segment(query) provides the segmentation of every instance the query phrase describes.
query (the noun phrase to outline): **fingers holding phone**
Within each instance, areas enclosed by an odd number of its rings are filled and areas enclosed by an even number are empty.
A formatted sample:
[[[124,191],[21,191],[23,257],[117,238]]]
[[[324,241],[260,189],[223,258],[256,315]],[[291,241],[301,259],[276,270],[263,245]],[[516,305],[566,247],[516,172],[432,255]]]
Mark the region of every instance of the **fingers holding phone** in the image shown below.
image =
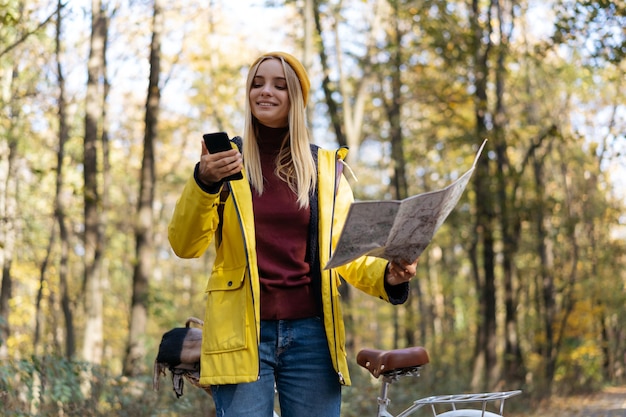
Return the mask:
[[[203,135],[202,152],[198,173],[200,180],[207,184],[213,184],[222,180],[227,181],[242,179],[243,177],[241,170],[243,169],[241,153],[231,147],[227,134],[223,132],[208,134]]]

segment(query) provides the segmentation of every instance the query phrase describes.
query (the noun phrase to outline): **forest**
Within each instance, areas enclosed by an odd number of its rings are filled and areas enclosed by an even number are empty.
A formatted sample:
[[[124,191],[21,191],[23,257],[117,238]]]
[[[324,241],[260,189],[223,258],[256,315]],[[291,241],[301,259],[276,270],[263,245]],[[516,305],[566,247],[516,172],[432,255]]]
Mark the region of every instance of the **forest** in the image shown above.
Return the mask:
[[[6,416],[137,416],[212,415],[210,397],[187,383],[181,399],[172,393],[170,375],[161,378],[159,391],[153,390],[153,367],[162,334],[193,317],[204,317],[205,288],[214,256],[213,246],[201,259],[177,259],[168,244],[167,228],[175,203],[200,156],[202,133],[225,131],[232,137],[243,133],[245,77],[250,64],[262,53],[281,49],[301,59],[312,81],[307,118],[313,142],[325,148],[350,147],[347,162],[355,178],[347,175],[358,200],[396,200],[445,187],[468,170],[483,139],[488,140],[464,195],[422,255],[407,303],[395,307],[364,295],[348,285],[341,286],[353,385],[344,389],[343,416],[373,415],[379,383],[353,360],[362,347],[384,349],[424,346],[432,358],[419,379],[394,390],[394,403],[405,404],[427,395],[521,389],[524,394],[511,402],[512,411],[529,407],[550,396],[587,392],[626,384],[626,4],[623,0],[225,0],[168,2],[161,0],[0,0],[0,408]]]

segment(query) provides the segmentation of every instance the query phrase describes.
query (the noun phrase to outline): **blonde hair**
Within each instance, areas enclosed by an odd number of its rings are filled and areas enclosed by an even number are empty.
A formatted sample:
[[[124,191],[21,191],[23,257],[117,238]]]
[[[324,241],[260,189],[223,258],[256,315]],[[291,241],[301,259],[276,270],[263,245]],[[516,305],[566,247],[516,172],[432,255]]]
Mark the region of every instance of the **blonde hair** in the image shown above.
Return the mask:
[[[263,194],[264,184],[256,133],[259,122],[252,114],[249,97],[253,81],[260,64],[267,59],[277,59],[281,61],[284,70],[290,104],[288,119],[289,131],[284,139],[276,159],[275,173],[281,179],[286,182],[297,197],[297,201],[300,208],[308,207],[310,194],[315,190],[317,179],[317,173],[310,147],[309,133],[306,124],[305,104],[299,78],[291,66],[280,56],[267,55],[260,58],[249,71],[246,84],[246,112],[243,143],[244,165],[248,179],[253,189],[260,194]]]

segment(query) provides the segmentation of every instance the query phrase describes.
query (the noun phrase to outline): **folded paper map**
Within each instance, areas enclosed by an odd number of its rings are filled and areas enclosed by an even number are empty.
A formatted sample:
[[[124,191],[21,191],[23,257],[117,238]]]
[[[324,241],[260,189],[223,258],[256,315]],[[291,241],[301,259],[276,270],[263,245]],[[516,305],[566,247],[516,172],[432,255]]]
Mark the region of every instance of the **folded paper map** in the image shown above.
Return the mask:
[[[431,241],[435,233],[439,229],[458,202],[464,191],[475,168],[478,159],[485,145],[485,139],[476,155],[472,167],[454,182],[442,189],[413,196],[400,201],[396,200],[382,201],[356,201],[351,204],[345,224],[334,252],[325,269],[338,267],[365,255],[378,257],[393,261],[405,260],[411,262],[418,258]]]

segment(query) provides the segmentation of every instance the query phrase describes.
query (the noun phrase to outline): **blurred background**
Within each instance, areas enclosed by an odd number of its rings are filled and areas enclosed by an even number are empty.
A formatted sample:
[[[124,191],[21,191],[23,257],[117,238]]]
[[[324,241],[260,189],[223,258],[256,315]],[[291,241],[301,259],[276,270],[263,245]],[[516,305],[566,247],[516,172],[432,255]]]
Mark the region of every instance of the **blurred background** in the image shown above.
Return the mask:
[[[359,181],[350,180],[358,200],[399,199],[444,187],[468,170],[482,141],[489,139],[465,193],[422,257],[408,303],[394,308],[342,285],[350,358],[364,346],[385,349],[418,345],[428,348],[432,361],[419,378],[391,391],[400,406],[425,395],[523,388],[518,407],[526,409],[553,395],[570,395],[625,383],[626,337],[626,99],[626,4],[622,1],[538,0],[363,0],[229,1],[97,0],[88,1],[4,0],[0,9],[0,348],[0,407],[7,416],[211,415],[211,399],[201,391],[187,384],[183,398],[176,399],[167,376],[158,392],[152,391],[152,369],[162,334],[192,316],[204,318],[204,291],[214,256],[213,247],[200,259],[180,260],[172,253],[167,240],[167,225],[175,203],[200,154],[203,132],[226,131],[231,136],[243,134],[246,70],[258,55],[275,49],[290,52],[304,62],[313,83],[307,116],[314,143],[326,148],[349,146],[348,162]],[[352,372],[355,387],[344,389],[344,416],[373,414],[378,383],[362,368]]]

